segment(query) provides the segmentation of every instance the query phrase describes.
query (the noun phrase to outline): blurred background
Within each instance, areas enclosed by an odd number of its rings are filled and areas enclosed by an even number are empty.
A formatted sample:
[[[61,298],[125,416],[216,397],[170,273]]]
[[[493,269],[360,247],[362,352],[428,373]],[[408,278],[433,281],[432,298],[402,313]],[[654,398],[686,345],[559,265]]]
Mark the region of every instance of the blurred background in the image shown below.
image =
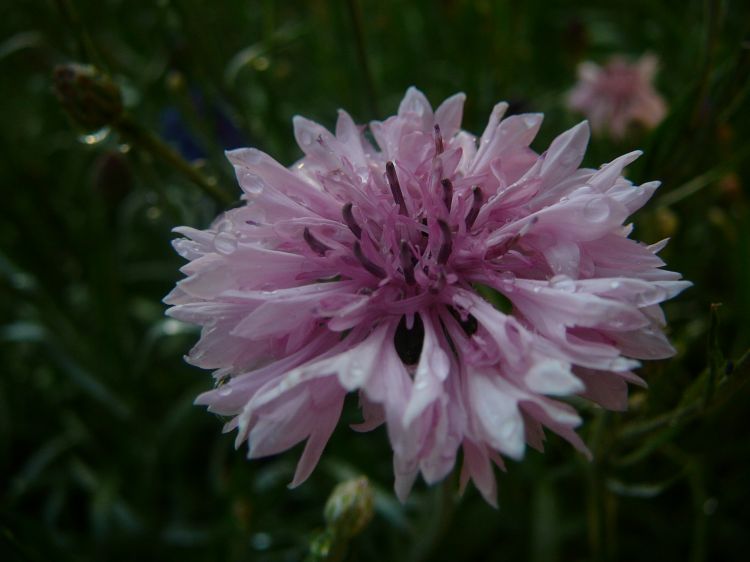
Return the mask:
[[[301,561],[324,528],[323,506],[335,484],[364,473],[375,491],[373,521],[345,547],[348,560],[729,561],[748,559],[750,512],[749,366],[742,356],[750,346],[750,4],[740,0],[668,0],[401,1],[397,0],[221,1],[42,0],[3,3],[0,9],[0,210],[0,557],[4,560]],[[665,307],[678,357],[641,368],[650,390],[633,389],[628,413],[612,415],[584,404],[583,436],[596,455],[592,464],[552,435],[544,455],[532,451],[499,476],[499,510],[491,509],[472,487],[458,500],[456,478],[432,489],[420,481],[404,507],[392,495],[391,455],[384,430],[358,436],[341,423],[311,480],[296,490],[287,489],[300,450],[250,463],[221,430],[221,420],[192,405],[195,395],[211,386],[210,374],[184,364],[182,356],[198,338],[194,330],[165,317],[161,300],[179,278],[182,262],[169,245],[177,224],[203,228],[241,193],[221,152],[227,148],[255,145],[288,165],[302,154],[293,142],[291,116],[299,113],[331,127],[341,106],[362,123],[393,114],[408,85],[418,86],[435,105],[458,90],[468,95],[463,128],[480,134],[494,102],[507,99],[515,112],[542,111],[547,117],[534,147],[540,151],[558,134],[582,119],[564,106],[579,62],[621,55],[633,59],[652,52],[661,61],[655,84],[670,106],[667,118],[655,129],[632,128],[623,139],[593,138],[585,163],[594,167],[634,148],[646,154],[627,171],[633,181],[663,180],[663,186],[636,219],[635,238],[651,243],[672,237],[662,257],[696,285]],[[87,77],[99,93],[71,102],[70,76],[58,70],[56,96],[53,69],[67,63],[94,64],[102,73]],[[358,419],[352,407],[343,422]]]

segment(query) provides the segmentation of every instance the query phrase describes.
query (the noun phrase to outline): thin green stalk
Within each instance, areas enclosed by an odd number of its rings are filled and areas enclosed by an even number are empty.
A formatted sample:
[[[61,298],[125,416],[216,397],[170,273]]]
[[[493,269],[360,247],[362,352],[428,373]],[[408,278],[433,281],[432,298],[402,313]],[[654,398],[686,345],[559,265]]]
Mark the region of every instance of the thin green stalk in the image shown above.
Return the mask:
[[[417,562],[432,560],[438,553],[440,542],[449,530],[456,506],[456,497],[457,483],[455,479],[456,475],[452,474],[444,479],[440,486],[434,488],[434,501],[433,510],[429,517],[429,524],[421,533],[420,538],[415,544],[411,554],[407,559]]]
[[[716,49],[719,27],[719,6],[717,0],[704,0],[705,17],[705,49],[704,47],[705,58],[702,65],[700,83],[698,94],[696,97],[696,104],[693,110],[692,120],[693,126],[698,126],[701,116],[706,98],[709,92],[712,66]]]
[[[607,431],[611,417],[608,412],[601,412],[592,423],[591,436],[590,442],[593,459],[587,466],[587,519],[589,546],[592,562],[604,562],[607,558],[605,502],[605,497],[603,465],[607,456],[606,445]]]
[[[158,137],[126,116],[113,125],[119,133],[134,144],[146,150],[172,167],[198,186],[207,195],[222,205],[230,205],[234,200],[218,186],[215,179],[207,177],[183,158],[171,147]]]
[[[367,53],[362,14],[361,6],[357,0],[347,0],[347,5],[355,38],[355,45],[358,61],[361,67],[364,77],[366,93],[370,111],[373,116],[379,116],[377,99],[378,99],[373,76]]]
[[[87,63],[94,64],[101,68],[105,68],[103,61],[99,55],[88,32],[82,23],[73,3],[68,0],[56,0],[56,3],[63,18],[71,29],[77,43],[79,58]]]

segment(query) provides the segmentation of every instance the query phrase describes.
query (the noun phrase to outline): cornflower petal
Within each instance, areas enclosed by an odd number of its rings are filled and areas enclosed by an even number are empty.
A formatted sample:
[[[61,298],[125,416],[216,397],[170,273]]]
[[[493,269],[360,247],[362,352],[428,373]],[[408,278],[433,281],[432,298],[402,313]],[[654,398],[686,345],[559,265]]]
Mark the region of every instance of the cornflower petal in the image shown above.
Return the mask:
[[[334,133],[300,116],[294,119],[295,136],[305,155],[288,169],[257,149],[229,151],[245,204],[226,212],[205,230],[181,227],[173,247],[189,262],[181,269],[185,277],[165,299],[170,316],[202,327],[201,337],[186,359],[197,366],[214,370],[215,387],[199,395],[195,403],[230,419],[223,429],[237,432],[236,446],[248,442],[250,458],[276,454],[306,442],[291,485],[300,485],[314,469],[340,417],[346,394],[357,392],[364,421],[353,429],[366,432],[384,423],[392,447],[396,494],[403,502],[420,474],[431,485],[452,471],[462,450],[461,489],[471,480],[490,504],[497,505],[493,464],[503,468],[503,457],[522,459],[527,445],[542,450],[546,427],[588,456],[588,449],[575,432],[582,418],[558,397],[580,396],[616,411],[627,407],[627,384],[645,384],[632,371],[641,359],[662,359],[675,353],[662,331],[666,321],[659,305],[689,286],[656,255],[667,242],[645,245],[630,238],[632,227],[624,222],[654,194],[659,182],[634,185],[621,174],[641,152],[627,153],[596,170],[580,167],[590,133],[585,122],[558,136],[541,156],[529,147],[543,120],[539,113],[503,118],[508,104],[497,103],[480,138],[459,129],[465,96],[458,93],[433,110],[424,94],[410,87],[395,116],[369,125],[378,147],[374,147],[346,112],[340,112]],[[601,69],[591,64],[580,69],[582,80],[594,80]],[[653,64],[642,64],[642,74],[653,74]],[[595,130],[605,113],[591,117]]]

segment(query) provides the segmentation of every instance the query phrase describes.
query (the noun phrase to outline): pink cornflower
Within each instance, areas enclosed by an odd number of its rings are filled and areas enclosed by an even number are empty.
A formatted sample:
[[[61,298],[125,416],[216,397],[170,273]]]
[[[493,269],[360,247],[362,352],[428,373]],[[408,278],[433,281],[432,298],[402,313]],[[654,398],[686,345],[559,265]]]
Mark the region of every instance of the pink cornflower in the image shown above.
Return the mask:
[[[411,87],[393,118],[369,124],[377,149],[346,112],[340,111],[334,134],[303,117],[294,117],[295,138],[306,155],[289,169],[255,148],[228,152],[246,203],[225,213],[206,231],[181,226],[174,248],[190,262],[182,269],[186,276],[166,299],[171,317],[203,326],[201,338],[187,358],[192,364],[215,371],[216,388],[200,395],[195,402],[231,419],[225,430],[238,430],[236,445],[248,441],[250,459],[275,454],[307,440],[291,486],[302,484],[314,468],[339,419],[347,393],[357,393],[364,421],[353,429],[366,432],[384,423],[393,449],[396,494],[405,500],[419,472],[429,484],[441,480],[453,469],[459,450],[463,452],[462,489],[471,478],[488,502],[495,504],[496,486],[491,463],[503,467],[502,456],[520,460],[527,444],[541,450],[546,427],[589,454],[574,430],[582,421],[573,407],[554,398],[578,394],[614,411],[626,409],[627,382],[643,383],[632,371],[640,360],[669,357],[675,352],[661,331],[665,321],[658,304],[688,286],[656,256],[666,241],[647,246],[630,239],[631,226],[622,223],[652,195],[659,182],[634,186],[620,174],[641,153],[631,152],[596,170],[579,167],[590,135],[585,122],[559,136],[541,156],[528,147],[543,121],[540,113],[503,117],[507,104],[497,104],[480,139],[460,128],[465,95],[455,94],[434,111],[423,94]]]
[[[608,131],[613,138],[622,138],[631,124],[637,122],[649,129],[654,127],[662,121],[666,113],[666,106],[664,100],[653,88],[652,83],[658,65],[656,57],[650,55],[645,55],[633,64],[620,57],[614,57],[605,65],[601,67],[592,62],[583,62],[578,67],[578,82],[568,96],[567,103],[570,108],[585,115],[596,133]]]

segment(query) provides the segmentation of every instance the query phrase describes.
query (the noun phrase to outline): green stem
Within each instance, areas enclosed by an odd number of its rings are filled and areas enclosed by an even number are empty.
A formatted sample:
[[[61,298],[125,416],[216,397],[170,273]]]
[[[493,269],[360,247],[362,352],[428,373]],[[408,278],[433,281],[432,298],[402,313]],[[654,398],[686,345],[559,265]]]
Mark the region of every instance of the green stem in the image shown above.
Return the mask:
[[[432,560],[438,557],[440,543],[449,531],[450,526],[456,507],[456,497],[457,483],[455,479],[455,472],[444,479],[441,485],[434,488],[434,502],[428,515],[428,523],[421,533],[412,550],[411,555],[406,559],[416,562]]]
[[[192,165],[181,157],[175,150],[158,137],[137,123],[127,116],[118,121],[114,126],[119,133],[134,144],[146,150],[172,167],[198,186],[204,193],[222,205],[228,205],[233,202],[232,198],[217,186],[215,179],[206,177]]]
[[[99,55],[88,32],[82,23],[73,3],[68,0],[56,0],[56,3],[63,18],[71,29],[78,45],[79,57],[82,60],[95,65],[101,68],[105,68],[103,61]]]
[[[610,419],[609,413],[603,411],[594,420],[591,431],[591,451],[594,459],[587,465],[587,516],[589,547],[592,562],[604,562],[606,558],[606,544],[605,494],[603,478],[603,465],[609,452],[606,450],[607,430]]]
[[[348,0],[347,5],[349,12],[355,37],[355,44],[358,61],[362,69],[364,75],[366,90],[370,112],[375,116],[379,116],[377,100],[378,99],[371,68],[367,54],[361,6],[357,0]]]

